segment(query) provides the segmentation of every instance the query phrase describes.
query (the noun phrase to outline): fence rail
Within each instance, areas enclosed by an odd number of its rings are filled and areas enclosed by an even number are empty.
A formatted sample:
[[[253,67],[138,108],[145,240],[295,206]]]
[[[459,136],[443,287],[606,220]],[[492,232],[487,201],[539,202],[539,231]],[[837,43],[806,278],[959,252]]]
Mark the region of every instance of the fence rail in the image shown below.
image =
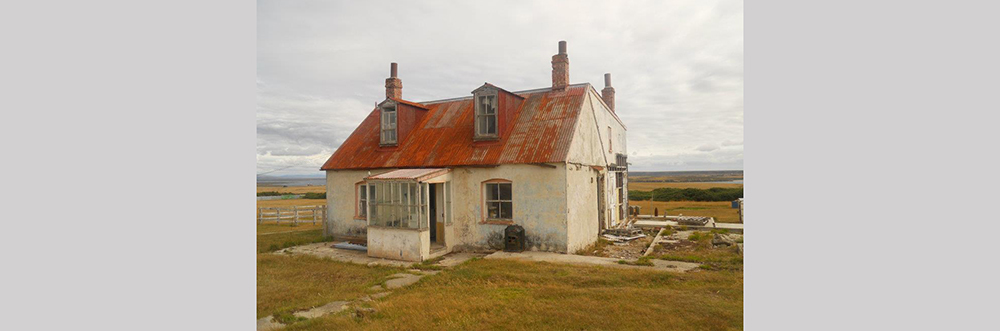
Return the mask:
[[[306,223],[310,222],[314,224],[321,222],[326,218],[326,205],[319,205],[315,206],[303,206],[281,207],[257,207],[257,223],[262,224],[265,222],[272,222],[279,223],[286,222],[298,224],[299,223]]]

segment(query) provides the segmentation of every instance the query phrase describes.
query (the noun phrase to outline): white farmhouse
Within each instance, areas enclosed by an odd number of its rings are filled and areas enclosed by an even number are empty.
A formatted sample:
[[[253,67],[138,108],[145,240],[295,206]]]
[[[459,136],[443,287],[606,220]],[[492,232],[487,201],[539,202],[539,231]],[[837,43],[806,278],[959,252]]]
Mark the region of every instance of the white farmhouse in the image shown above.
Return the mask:
[[[552,57],[552,87],[511,92],[488,83],[473,89],[470,96],[434,101],[416,102],[403,100],[395,62],[391,64],[391,75],[386,81],[386,96],[325,163],[328,211],[323,233],[336,239],[367,243],[369,256],[412,261],[426,260],[453,251],[502,249],[505,244],[504,230],[511,225],[523,226],[525,249],[570,253],[596,242],[600,230],[618,224],[628,216],[626,127],[616,115],[609,73],[605,75],[605,87],[599,94],[590,83],[569,84],[567,45],[561,40],[558,53]]]

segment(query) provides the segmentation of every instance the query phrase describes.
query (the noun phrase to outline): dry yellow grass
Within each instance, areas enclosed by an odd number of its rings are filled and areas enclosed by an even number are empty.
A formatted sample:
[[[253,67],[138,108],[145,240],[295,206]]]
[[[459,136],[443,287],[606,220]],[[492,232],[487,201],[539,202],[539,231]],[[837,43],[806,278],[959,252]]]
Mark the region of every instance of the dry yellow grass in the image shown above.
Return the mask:
[[[326,191],[325,186],[294,186],[284,187],[276,186],[278,187],[270,186],[257,186],[257,192],[270,192],[272,191],[284,193],[300,194],[309,193],[322,193]]]
[[[682,275],[653,271],[482,259],[472,261],[421,280],[417,284],[397,290],[382,300],[370,303],[377,313],[364,319],[354,319],[350,313],[334,314],[290,325],[287,330],[337,330],[354,329],[377,330],[605,330],[618,329],[641,330],[649,329],[720,330],[743,329],[743,284],[742,271],[697,271]]]
[[[257,207],[281,207],[304,206],[317,206],[326,204],[326,199],[288,199],[284,200],[257,200]]]
[[[364,295],[369,287],[381,283],[387,275],[402,271],[397,268],[358,265],[309,256],[291,255],[257,254],[257,318],[278,313],[286,313],[322,305],[334,301],[354,300]]]
[[[293,231],[300,231],[322,229],[322,222],[317,222],[316,224],[308,223],[302,223],[296,224],[284,222],[279,224],[268,222],[268,223],[257,225],[257,234],[278,233]]]
[[[720,202],[675,201],[664,202],[660,201],[628,201],[631,206],[640,206],[640,213],[643,215],[653,215],[654,208],[658,208],[659,215],[663,215],[666,210],[667,215],[674,216],[681,214],[688,216],[703,216],[714,217],[717,222],[732,223],[739,223],[739,218],[738,209],[731,208],[731,202],[726,201]]]
[[[689,188],[706,189],[715,187],[728,188],[736,188],[743,187],[743,184],[731,183],[718,183],[696,182],[643,182],[629,181],[628,186],[628,190],[643,191],[651,191],[657,188]]]

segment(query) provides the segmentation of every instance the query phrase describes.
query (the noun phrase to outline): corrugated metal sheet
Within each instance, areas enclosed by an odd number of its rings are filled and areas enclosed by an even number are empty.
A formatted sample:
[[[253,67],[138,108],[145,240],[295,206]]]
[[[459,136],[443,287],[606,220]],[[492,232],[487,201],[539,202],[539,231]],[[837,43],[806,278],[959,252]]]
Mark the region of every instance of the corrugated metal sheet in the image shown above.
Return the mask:
[[[515,94],[526,98],[516,110],[512,124],[504,129],[498,141],[473,141],[474,128],[473,117],[474,107],[472,98],[423,103],[428,112],[396,147],[379,147],[379,113],[373,110],[369,115],[328,160],[321,170],[393,168],[418,168],[510,164],[565,162],[581,107],[589,84],[572,85],[565,90],[540,89]]]
[[[403,169],[391,171],[387,173],[365,177],[369,180],[380,180],[401,179],[418,180],[440,176],[449,172],[449,169],[443,168],[425,168],[423,169]]]

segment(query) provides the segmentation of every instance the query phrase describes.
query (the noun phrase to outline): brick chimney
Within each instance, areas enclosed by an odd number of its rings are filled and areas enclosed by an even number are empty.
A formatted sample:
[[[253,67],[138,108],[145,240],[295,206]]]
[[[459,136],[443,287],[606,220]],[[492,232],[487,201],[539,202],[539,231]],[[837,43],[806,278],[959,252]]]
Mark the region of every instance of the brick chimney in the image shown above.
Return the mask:
[[[386,79],[385,83],[386,91],[386,98],[402,99],[401,94],[402,85],[401,81],[397,76],[397,63],[391,63],[390,77]]]
[[[558,46],[559,52],[552,57],[552,89],[564,89],[568,86],[569,78],[569,65],[568,56],[566,50],[567,46],[566,41],[559,41]]]
[[[606,73],[604,77],[605,83],[605,87],[601,90],[603,100],[608,106],[613,113],[615,112],[615,90],[612,86],[611,81],[611,73]]]

